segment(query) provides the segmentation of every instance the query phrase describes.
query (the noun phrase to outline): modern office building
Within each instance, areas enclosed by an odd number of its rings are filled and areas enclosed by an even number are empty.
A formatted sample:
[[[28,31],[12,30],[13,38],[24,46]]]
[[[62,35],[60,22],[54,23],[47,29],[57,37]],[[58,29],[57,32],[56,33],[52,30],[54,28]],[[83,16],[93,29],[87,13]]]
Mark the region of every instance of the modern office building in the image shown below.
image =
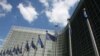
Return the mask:
[[[78,5],[70,19],[71,33],[71,42],[72,56],[99,56],[95,54],[98,54],[94,52],[98,52],[100,56],[100,2],[97,0],[80,0],[79,4]],[[68,45],[70,45],[69,41],[70,43],[69,38],[69,29],[68,24],[63,31],[61,35],[62,36],[58,38],[58,43],[61,43],[57,45],[59,45],[59,48],[57,49],[60,49],[59,53],[60,55],[58,56],[71,56],[70,53],[70,46]],[[84,16],[83,11],[84,7],[86,10],[86,12],[88,16],[88,19],[90,23],[91,28],[94,36],[94,39],[96,47],[94,47],[93,41],[92,41],[90,32],[88,26],[86,19],[87,20]],[[94,49],[97,47],[97,50]]]
[[[99,20],[100,16],[100,2],[96,0],[80,0],[79,4],[78,5],[70,19],[70,25],[71,29],[70,29],[69,28],[69,25],[66,26],[61,33],[57,35],[58,39],[57,38],[57,43],[53,42],[49,40],[46,42],[46,46],[45,53],[44,53],[43,48],[40,47],[40,45],[37,45],[38,47],[38,49],[36,53],[36,56],[41,56],[44,54],[42,53],[46,54],[43,56],[96,56],[100,55],[100,18]],[[13,48],[13,47],[18,45],[20,46],[22,45],[24,49],[26,42],[27,40],[30,44],[32,40],[32,38],[33,38],[35,45],[36,45],[38,38],[38,34],[40,34],[40,36],[43,42],[44,42],[44,40],[46,36],[46,32],[45,31],[47,30],[39,29],[34,29],[22,27],[18,27],[14,26],[10,31],[5,42],[3,46],[3,49]],[[94,42],[92,41],[91,36],[91,34],[86,20],[87,20],[84,16],[83,12],[83,8],[87,9],[86,10],[87,16],[88,14],[88,19],[90,23],[91,28],[93,33],[94,39]],[[35,52],[35,50],[31,48],[29,56],[33,56]],[[48,32],[52,34],[54,34],[54,31],[50,30]],[[96,47],[95,48],[93,43],[95,42]],[[27,53],[23,54],[27,56]],[[98,55],[96,55],[97,53],[95,52],[98,52]],[[69,35],[69,29],[70,30],[70,33]],[[94,49],[97,47],[97,50]],[[71,36],[70,35],[71,39],[69,37],[70,34]],[[22,44],[23,41],[23,46]],[[55,47],[57,48],[54,48]],[[71,54],[73,55],[70,55]]]
[[[46,36],[46,30],[44,29],[36,29],[23,27],[17,26],[13,26],[10,31],[8,35],[4,44],[3,43],[3,47],[2,50],[13,49],[13,48],[18,46],[21,47],[22,45],[22,49],[24,53],[24,55],[22,56],[28,56],[26,55],[31,56],[54,56],[55,54],[55,50],[54,46],[55,46],[53,41],[49,40],[46,40],[46,44],[43,46],[45,46],[45,50],[44,48],[41,48],[40,44],[38,42],[38,35],[40,35],[40,37],[43,43],[44,44]],[[30,49],[29,54],[26,50],[25,52],[25,47],[27,40],[30,47]],[[32,39],[34,43],[37,47],[37,51],[35,53],[35,49],[31,47],[31,43]],[[52,30],[48,30],[49,33],[53,35],[54,35],[54,31]],[[36,55],[33,54],[37,53],[36,54]],[[18,54],[21,55],[23,54]]]

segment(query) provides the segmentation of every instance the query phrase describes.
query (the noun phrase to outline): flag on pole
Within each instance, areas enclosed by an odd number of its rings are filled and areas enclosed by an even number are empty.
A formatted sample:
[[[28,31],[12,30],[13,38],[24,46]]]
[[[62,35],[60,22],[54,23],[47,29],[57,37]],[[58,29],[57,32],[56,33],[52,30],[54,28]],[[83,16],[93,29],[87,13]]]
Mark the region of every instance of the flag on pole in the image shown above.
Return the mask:
[[[2,52],[0,52],[0,56],[2,55]]]
[[[5,54],[5,49],[3,52],[3,56],[5,56],[6,52]]]
[[[51,34],[47,32],[46,35],[46,39],[49,40],[56,41],[58,39],[53,35],[51,35]]]
[[[30,48],[27,40],[25,47],[26,51],[28,51],[29,53]]]
[[[7,48],[6,53],[7,54],[9,54],[9,50]]]
[[[16,49],[14,45],[12,52],[15,53]]]
[[[43,43],[40,37],[40,34],[38,37],[38,42],[41,46],[41,48],[45,48],[44,47]]]
[[[15,50],[15,54],[18,55],[18,51],[16,47]]]
[[[56,24],[55,27],[58,27],[58,24]]]
[[[16,47],[18,54],[20,49],[19,46],[20,45],[17,45],[17,49]]]
[[[36,47],[33,41],[33,39],[32,37],[31,46],[32,48],[36,49]]]
[[[2,54],[3,50],[2,49],[0,53],[2,53],[0,55],[2,56],[3,52]]]
[[[9,51],[9,55],[13,55],[12,52],[11,48]]]
[[[19,49],[19,52],[21,55],[22,51],[22,45]]]
[[[0,56],[2,56],[2,52],[0,52]]]

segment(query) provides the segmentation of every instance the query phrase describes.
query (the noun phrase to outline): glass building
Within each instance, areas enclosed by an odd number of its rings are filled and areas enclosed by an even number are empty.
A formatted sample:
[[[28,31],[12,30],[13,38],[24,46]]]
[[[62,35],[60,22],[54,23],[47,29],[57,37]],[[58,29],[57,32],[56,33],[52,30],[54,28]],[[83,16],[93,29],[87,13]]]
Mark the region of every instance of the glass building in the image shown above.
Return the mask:
[[[99,53],[100,56],[100,2],[97,0],[80,0],[79,4],[78,5],[70,19],[71,33],[71,38],[72,52],[72,56],[96,56],[95,53],[95,52],[91,38],[88,26],[86,21],[86,17],[85,19],[83,12],[83,8],[86,8],[87,16],[88,14],[88,19],[90,23],[94,37],[94,39],[96,43],[97,49]],[[68,24],[63,31],[61,35],[60,37],[59,35],[58,42],[59,48],[57,49],[60,49],[59,52],[60,55],[58,56],[70,56],[69,52],[70,54],[69,48],[70,50],[69,45],[69,38],[68,34],[69,36],[68,29],[69,31]]]
[[[5,42],[4,42],[2,50],[4,50],[11,49],[11,50],[15,47],[19,46],[20,48],[22,45],[23,54],[24,56],[54,56],[55,54],[55,50],[54,46],[55,48],[54,42],[50,40],[46,40],[46,44],[44,43],[46,38],[46,30],[44,29],[36,29],[23,27],[17,26],[13,26],[10,31],[7,37]],[[38,42],[38,35],[40,35],[40,37],[45,47],[45,49],[43,48],[41,48],[40,44]],[[29,52],[25,51],[25,47],[27,40],[30,47],[30,51]],[[37,51],[34,51],[36,50],[32,48],[31,45],[32,37],[33,39],[34,44],[37,46]],[[54,31],[52,30],[48,30],[49,33],[54,35]],[[22,55],[22,54],[18,54],[18,55]],[[33,54],[37,53],[36,54],[36,55]]]

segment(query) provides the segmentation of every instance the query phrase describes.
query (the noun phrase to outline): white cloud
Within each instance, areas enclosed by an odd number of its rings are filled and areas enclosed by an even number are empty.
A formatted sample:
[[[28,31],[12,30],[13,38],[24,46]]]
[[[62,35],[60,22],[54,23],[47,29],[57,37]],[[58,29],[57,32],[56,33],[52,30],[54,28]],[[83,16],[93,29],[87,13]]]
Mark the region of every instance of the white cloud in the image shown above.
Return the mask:
[[[3,42],[4,40],[5,39],[0,39],[0,42]]]
[[[7,0],[0,0],[0,5],[4,12],[3,14],[1,13],[0,12],[1,15],[0,16],[4,16],[4,13],[10,12],[12,8],[12,5],[7,2]]]
[[[1,48],[4,41],[4,39],[0,39],[0,48]]]
[[[69,10],[72,5],[73,7],[75,3],[79,1],[77,0],[40,0],[41,4],[42,2],[45,7],[45,11],[47,18],[48,16],[49,22],[56,24],[59,24],[61,26],[66,26],[67,22],[67,19],[70,18]],[[46,5],[47,4],[49,5]]]
[[[20,12],[25,20],[26,20],[30,23],[36,19],[37,18],[38,14],[36,10],[31,4],[30,2],[28,6],[26,6],[22,3],[21,2],[18,6],[18,8],[20,11]]]

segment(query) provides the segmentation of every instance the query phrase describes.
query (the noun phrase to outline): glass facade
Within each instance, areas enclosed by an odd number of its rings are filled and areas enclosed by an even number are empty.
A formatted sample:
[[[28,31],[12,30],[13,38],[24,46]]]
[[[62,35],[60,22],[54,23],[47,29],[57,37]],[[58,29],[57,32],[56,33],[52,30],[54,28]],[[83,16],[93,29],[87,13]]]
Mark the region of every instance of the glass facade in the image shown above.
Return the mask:
[[[54,51],[55,53],[54,48],[54,42],[50,40],[46,40],[46,44],[44,44],[46,36],[46,32],[45,31],[47,30],[39,29],[31,29],[20,27],[16,27],[12,28],[3,46],[3,50],[6,49],[4,50],[9,49],[13,49],[14,45],[16,48],[19,44],[19,47],[21,47],[21,44],[23,47],[22,46],[24,55],[25,56],[29,55],[27,54],[29,53],[24,50],[25,49],[26,41],[28,41],[30,47],[29,56],[33,56],[35,52],[35,48],[34,50],[31,46],[32,37],[33,39],[34,44],[37,46],[36,56],[43,56],[43,52],[44,54],[44,56],[54,56]],[[43,47],[42,49],[40,45],[38,42],[38,35],[40,35],[40,37],[45,47],[45,52]],[[48,30],[49,33],[53,34],[55,33],[51,30],[52,31]],[[23,43],[23,46],[22,44]]]
[[[74,12],[72,16],[70,21],[71,27],[71,38],[72,44],[71,42],[72,46],[72,56],[96,56],[95,53],[93,46],[93,45],[90,34],[86,19],[83,14],[83,8],[86,8],[87,16],[88,14],[88,19],[90,23],[93,33],[96,44],[99,54],[100,56],[100,2],[99,2],[96,0],[81,0]],[[59,35],[58,41],[59,49],[58,47],[60,54],[59,52],[60,56],[64,56],[64,51],[65,53],[66,51],[65,56],[70,56],[69,53],[69,45],[68,41],[69,43],[68,34],[69,36],[68,32],[69,28],[68,30],[68,25],[67,25],[62,34],[61,35],[60,37]]]

